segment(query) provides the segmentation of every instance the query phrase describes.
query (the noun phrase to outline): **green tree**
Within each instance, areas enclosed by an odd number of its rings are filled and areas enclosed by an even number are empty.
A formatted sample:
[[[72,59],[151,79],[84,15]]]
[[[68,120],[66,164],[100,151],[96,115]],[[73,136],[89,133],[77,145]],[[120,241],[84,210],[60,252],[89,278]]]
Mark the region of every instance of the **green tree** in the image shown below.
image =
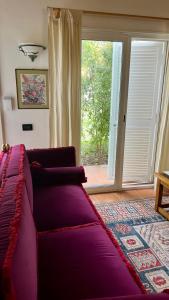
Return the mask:
[[[82,126],[81,149],[82,160],[84,164],[101,164],[106,162],[108,151],[109,122],[110,114],[111,93],[112,61],[112,42],[88,41],[83,41],[82,46],[82,86],[81,97],[82,101],[81,105],[82,109]]]

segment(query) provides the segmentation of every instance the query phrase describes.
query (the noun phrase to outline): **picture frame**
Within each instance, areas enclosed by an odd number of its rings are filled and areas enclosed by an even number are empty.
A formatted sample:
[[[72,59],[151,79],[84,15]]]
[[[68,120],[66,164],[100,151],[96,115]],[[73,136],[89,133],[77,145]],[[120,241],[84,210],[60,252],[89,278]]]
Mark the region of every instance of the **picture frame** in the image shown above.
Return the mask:
[[[44,69],[15,69],[16,82],[18,107],[20,109],[48,109],[49,107],[48,90],[48,70]]]

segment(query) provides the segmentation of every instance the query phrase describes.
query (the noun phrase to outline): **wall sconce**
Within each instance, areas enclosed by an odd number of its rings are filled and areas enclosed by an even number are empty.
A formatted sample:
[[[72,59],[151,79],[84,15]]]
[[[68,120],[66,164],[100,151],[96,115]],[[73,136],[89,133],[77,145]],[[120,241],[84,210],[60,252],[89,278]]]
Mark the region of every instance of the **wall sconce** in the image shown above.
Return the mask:
[[[34,43],[20,43],[18,47],[20,52],[21,52],[26,56],[30,57],[31,61],[33,62],[37,57],[40,53],[41,52],[46,49],[46,47],[42,45]]]

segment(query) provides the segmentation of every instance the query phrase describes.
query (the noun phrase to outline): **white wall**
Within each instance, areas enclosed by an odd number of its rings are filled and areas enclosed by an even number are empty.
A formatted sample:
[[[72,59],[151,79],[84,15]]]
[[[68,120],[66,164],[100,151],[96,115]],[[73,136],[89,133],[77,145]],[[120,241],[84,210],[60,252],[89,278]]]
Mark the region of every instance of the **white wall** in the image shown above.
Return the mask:
[[[48,57],[47,50],[42,53],[33,63],[26,57],[19,53],[17,49],[18,43],[23,42],[37,42],[42,43],[47,46],[47,6],[58,7],[64,7],[80,9],[104,11],[110,11],[120,13],[169,17],[169,0],[163,0],[103,0],[45,0],[0,0],[0,106],[2,107],[3,101],[2,100],[4,96],[11,96],[14,100],[14,110],[10,111],[6,111],[2,108],[3,120],[5,131],[5,141],[11,144],[24,143],[27,148],[38,147],[49,147],[49,128],[48,124],[49,112],[48,110],[17,109],[16,85],[15,80],[15,68],[48,68]],[[22,123],[32,123],[34,130],[29,132],[23,132],[21,127]]]
[[[17,48],[19,42],[27,42],[25,41],[39,42],[47,45],[47,16],[41,2],[35,1],[21,1],[17,0],[11,1],[1,1],[2,3],[0,7],[0,29],[1,33],[0,38],[0,63],[1,85],[1,101],[4,96],[11,96],[14,100],[14,110],[10,111],[3,111],[4,117],[5,141],[12,145],[19,143],[24,143],[28,147],[48,147],[49,143],[49,139],[48,110],[44,109],[17,109],[16,85],[15,76],[15,68],[48,68],[48,64],[47,51],[45,51],[32,63],[28,57],[24,57],[24,55],[20,54]],[[29,132],[22,131],[22,123],[33,123],[33,131],[27,131]]]

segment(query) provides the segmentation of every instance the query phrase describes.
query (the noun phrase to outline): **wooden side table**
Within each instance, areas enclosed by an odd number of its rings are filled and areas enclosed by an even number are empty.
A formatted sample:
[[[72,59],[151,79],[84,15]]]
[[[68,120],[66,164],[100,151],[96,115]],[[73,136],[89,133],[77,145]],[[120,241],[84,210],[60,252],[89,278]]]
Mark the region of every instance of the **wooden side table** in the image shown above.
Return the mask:
[[[169,212],[168,212],[163,208],[168,208],[169,206],[169,204],[162,204],[163,189],[164,187],[169,190],[169,178],[161,173],[155,173],[155,175],[157,178],[156,198],[155,205],[155,210],[158,212],[168,220],[169,220]]]

